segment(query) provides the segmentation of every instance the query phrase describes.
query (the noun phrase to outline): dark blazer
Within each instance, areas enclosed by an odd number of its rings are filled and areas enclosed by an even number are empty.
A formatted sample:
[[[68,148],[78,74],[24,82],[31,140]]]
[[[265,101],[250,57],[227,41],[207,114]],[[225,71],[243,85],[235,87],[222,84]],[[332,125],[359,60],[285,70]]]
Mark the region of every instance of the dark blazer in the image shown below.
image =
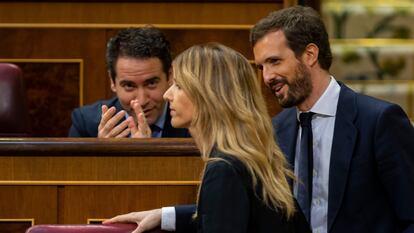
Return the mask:
[[[414,232],[414,129],[406,115],[399,106],[356,93],[340,82],[341,88],[336,117],[331,155],[329,177],[328,218],[328,233],[368,233]],[[273,123],[279,145],[293,166],[298,126],[296,108],[291,108],[283,111],[273,119]]]
[[[234,157],[217,152],[213,152],[211,156],[224,159],[222,160],[209,162],[205,170],[199,196],[197,210],[197,217],[193,223],[189,223],[190,215],[185,216],[188,219],[177,219],[177,232],[219,233],[260,233],[281,232],[283,233],[292,232],[311,233],[309,227],[302,213],[298,211],[293,218],[288,221],[284,215],[280,212],[265,206],[259,198],[261,195],[261,184],[254,191],[251,176],[244,165]],[[189,205],[188,210],[194,211],[194,207]],[[182,224],[188,225],[183,227]]]
[[[107,105],[110,109],[110,107],[115,106],[118,113],[123,109],[117,97],[114,97],[108,100],[100,101],[93,104],[78,108],[75,109],[72,113],[72,125],[69,131],[69,137],[97,137],[99,122],[100,124],[102,110],[101,109],[102,105]],[[167,111],[163,130],[162,137],[191,137],[187,129],[177,128],[173,128],[171,125],[171,120],[170,111]]]

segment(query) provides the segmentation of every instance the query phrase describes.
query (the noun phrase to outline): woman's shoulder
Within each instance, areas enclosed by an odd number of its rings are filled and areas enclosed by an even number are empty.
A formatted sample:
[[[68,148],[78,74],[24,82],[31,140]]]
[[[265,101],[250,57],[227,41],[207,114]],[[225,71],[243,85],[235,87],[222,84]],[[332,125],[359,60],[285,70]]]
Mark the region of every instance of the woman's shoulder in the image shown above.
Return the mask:
[[[210,156],[211,160],[209,160],[206,169],[206,171],[212,171],[210,170],[226,172],[231,172],[244,176],[248,174],[245,166],[235,155],[227,154],[217,150],[213,150]]]

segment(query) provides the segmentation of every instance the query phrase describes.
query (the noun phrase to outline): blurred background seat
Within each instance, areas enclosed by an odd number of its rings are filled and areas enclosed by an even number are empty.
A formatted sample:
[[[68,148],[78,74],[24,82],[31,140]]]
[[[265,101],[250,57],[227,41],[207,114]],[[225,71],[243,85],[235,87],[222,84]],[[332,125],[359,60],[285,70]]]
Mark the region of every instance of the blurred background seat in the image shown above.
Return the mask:
[[[5,63],[0,63],[0,137],[22,137],[29,136],[28,110],[27,106],[21,69],[17,65]]]

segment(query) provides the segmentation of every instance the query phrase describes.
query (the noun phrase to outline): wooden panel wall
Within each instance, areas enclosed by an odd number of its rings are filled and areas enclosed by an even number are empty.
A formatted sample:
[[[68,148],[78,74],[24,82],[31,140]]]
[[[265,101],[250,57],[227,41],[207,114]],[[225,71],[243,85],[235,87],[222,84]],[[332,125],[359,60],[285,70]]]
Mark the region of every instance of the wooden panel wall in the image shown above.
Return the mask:
[[[81,91],[80,84],[83,79],[83,64],[82,60],[76,59],[64,59],[58,60],[54,59],[32,60],[23,59],[21,60],[11,60],[21,68],[24,72],[23,76],[27,100],[27,104],[29,111],[29,117],[30,121],[28,134],[45,137],[52,135],[52,136],[67,135],[67,127],[72,123],[68,116],[73,108],[79,107],[81,97],[80,95]]]
[[[191,139],[148,139],[136,141],[125,139],[88,139],[60,138],[24,139],[0,139],[0,220],[5,219],[17,220],[26,219],[33,219],[35,224],[51,224],[55,223],[76,224],[85,224],[92,219],[105,219],[123,213],[179,204],[189,204],[194,203],[196,197],[200,175],[203,165],[199,153]],[[26,226],[27,222],[15,222],[14,226]]]
[[[14,219],[17,225],[25,225],[27,224],[20,220],[27,219],[33,219],[35,224],[56,223],[58,216],[58,211],[57,186],[48,185],[40,186],[33,186],[29,185],[25,186],[19,185],[9,185],[7,186],[0,186],[0,219]]]
[[[243,2],[233,1],[222,2],[218,1],[184,2],[157,2],[109,1],[101,2],[95,1],[73,2],[58,1],[46,2],[39,1],[27,2],[0,2],[0,62],[12,62],[18,60],[24,67],[24,76],[27,81],[27,96],[31,113],[31,136],[42,137],[48,136],[61,137],[66,136],[71,123],[70,114],[75,104],[79,105],[88,104],[112,96],[105,66],[105,50],[107,41],[117,30],[131,26],[141,26],[147,24],[154,24],[164,30],[172,44],[174,56],[194,44],[212,41],[220,42],[239,51],[249,59],[253,59],[248,37],[250,28],[256,21],[274,10],[282,8],[286,1],[266,1]],[[275,115],[280,109],[270,93],[266,92],[270,114]],[[83,64],[83,69],[75,71],[73,66],[68,65],[64,60],[74,60],[78,60]],[[51,105],[45,110],[43,100],[56,100],[62,98],[66,100],[55,102],[60,104]],[[30,62],[34,59],[39,59],[53,64],[45,70],[44,64]],[[55,88],[57,83],[62,84],[69,92],[62,92]],[[38,82],[47,76],[48,83]],[[33,86],[32,83],[41,83],[42,87]],[[59,121],[59,125],[54,124]]]
[[[138,185],[122,186],[118,185],[96,186],[90,185],[86,186],[72,185],[68,185],[64,186],[64,195],[60,195],[61,197],[60,204],[61,208],[58,213],[59,218],[58,222],[68,224],[77,224],[81,223],[86,224],[89,219],[106,219],[113,216],[140,210],[146,210],[168,206],[173,206],[179,204],[188,204],[195,203],[197,192],[197,185],[180,185]]]
[[[105,2],[50,2],[46,1],[26,2],[5,2],[1,3],[0,14],[0,22],[5,23],[48,23],[101,24],[211,24],[253,24],[259,19],[272,11],[283,7],[283,1],[276,0],[272,2],[240,2],[236,1],[220,2],[211,2],[207,1],[193,2],[187,2],[183,1],[179,2],[125,2],[121,1]]]

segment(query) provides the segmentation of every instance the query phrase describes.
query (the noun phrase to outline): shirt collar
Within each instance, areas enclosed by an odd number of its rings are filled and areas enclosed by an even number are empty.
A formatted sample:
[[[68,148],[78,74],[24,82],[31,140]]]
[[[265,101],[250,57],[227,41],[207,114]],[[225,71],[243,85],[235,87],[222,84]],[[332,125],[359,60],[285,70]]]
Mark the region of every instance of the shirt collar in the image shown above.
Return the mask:
[[[163,130],[166,118],[166,114],[168,109],[168,104],[166,103],[165,102],[163,111],[162,113],[154,124],[155,125],[161,129],[162,130]]]
[[[333,76],[331,76],[330,82],[327,88],[322,95],[312,107],[309,112],[313,112],[317,114],[322,115],[334,117],[336,114],[338,99],[339,101],[340,86]],[[299,118],[299,114],[301,113],[298,109],[297,114],[298,120]]]

